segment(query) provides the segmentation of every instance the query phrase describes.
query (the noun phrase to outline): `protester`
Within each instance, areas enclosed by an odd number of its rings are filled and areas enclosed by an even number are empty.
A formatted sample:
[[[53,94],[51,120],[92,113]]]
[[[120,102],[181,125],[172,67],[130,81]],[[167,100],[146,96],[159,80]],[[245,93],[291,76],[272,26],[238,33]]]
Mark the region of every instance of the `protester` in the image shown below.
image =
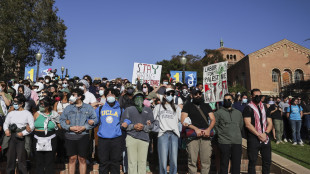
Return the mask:
[[[271,152],[270,133],[272,130],[272,121],[269,113],[266,106],[262,102],[261,95],[261,91],[258,89],[252,89],[251,91],[252,101],[246,107],[243,112],[244,121],[247,131],[247,152],[249,161],[248,168],[248,174],[256,174],[256,168],[255,168],[258,156],[258,152],[260,152],[262,159],[262,173],[270,173],[271,157]]]
[[[209,105],[203,102],[201,90],[193,90],[192,95],[193,101],[185,104],[182,111],[182,124],[184,124],[184,121],[188,116],[193,124],[186,126],[190,129],[194,130],[196,134],[195,138],[191,139],[187,145],[188,157],[188,169],[190,174],[197,173],[197,162],[198,154],[200,155],[201,165],[201,174],[205,174],[209,173],[211,161],[211,155],[212,149],[211,144],[210,133],[215,124],[215,118],[211,108]]]
[[[7,94],[7,86],[4,82],[0,82],[0,117],[2,118],[6,116],[8,112],[8,107],[11,105],[12,97],[11,95]],[[2,120],[4,120],[3,118]]]
[[[16,156],[18,160],[18,169],[19,173],[23,174],[27,174],[27,170],[26,161],[27,158],[26,149],[30,150],[29,138],[24,137],[30,133],[25,128],[28,124],[30,128],[30,132],[34,129],[34,120],[32,115],[29,111],[24,109],[26,101],[26,99],[23,94],[18,94],[13,100],[14,111],[12,111],[7,115],[4,123],[3,128],[5,132],[5,136],[2,143],[2,150],[7,150],[7,168],[6,172],[9,174],[15,173],[16,161]]]
[[[241,93],[240,99],[232,105],[234,106],[232,107],[240,111],[241,112],[243,112],[244,108],[246,107],[248,103],[248,99],[246,94],[244,92],[242,95]]]
[[[280,103],[281,102],[277,101],[269,107],[268,110],[270,113],[270,117],[271,117],[273,122],[273,126],[275,130],[275,135],[274,135],[276,138],[276,144],[282,143],[283,127],[284,129],[283,124],[282,113],[282,109],[279,105]]]
[[[215,112],[216,123],[215,128],[217,133],[220,152],[220,174],[225,174],[229,173],[228,168],[229,164],[229,160],[231,160],[231,174],[240,174],[240,169],[242,149],[242,137],[241,133],[243,126],[243,120],[242,113],[238,110],[232,107],[233,102],[233,98],[231,94],[224,94],[224,103],[222,108]]]
[[[89,130],[92,129],[97,122],[97,117],[95,112],[92,106],[82,102],[85,98],[84,93],[81,89],[74,89],[71,96],[69,100],[72,104],[66,107],[61,115],[60,120],[61,127],[67,131],[65,135],[65,139],[66,143],[65,143],[67,154],[69,157],[69,173],[75,173],[75,168],[77,158],[79,163],[79,172],[85,174],[86,172],[86,159],[88,155],[89,145]]]
[[[289,118],[287,116],[287,109],[290,105],[289,102],[289,98],[288,96],[284,96],[283,98],[283,102],[282,100],[279,105],[282,109],[283,113],[282,112],[283,124],[283,128],[284,126],[283,133],[283,142],[287,142],[290,141],[291,143],[291,127],[289,122]]]
[[[146,174],[146,168],[147,154],[149,143],[149,135],[148,133],[153,127],[152,123],[154,119],[152,110],[148,107],[144,107],[143,104],[144,97],[143,92],[139,91],[134,93],[133,99],[135,105],[130,107],[126,108],[124,112],[121,120],[123,129],[125,127],[127,131],[126,144],[128,156],[128,173],[131,174],[137,173],[140,174]]]
[[[303,116],[303,108],[298,104],[298,100],[297,98],[293,98],[291,102],[291,106],[287,108],[287,117],[289,118],[291,127],[292,129],[293,144],[291,145],[297,145],[297,143],[302,146],[303,146],[303,142],[300,135],[301,125],[301,120]]]
[[[169,173],[176,174],[177,172],[177,167],[178,145],[178,138],[180,137],[180,133],[178,125],[180,121],[181,117],[181,108],[174,104],[174,99],[175,91],[171,88],[167,88],[165,94],[163,98],[163,102],[155,107],[153,112],[154,116],[154,119],[158,120],[160,129],[158,136],[158,144],[159,166],[159,174],[167,174],[167,162],[169,156]]]
[[[104,173],[119,174],[120,172],[119,164],[121,159],[122,148],[121,150],[122,142],[122,134],[120,126],[121,110],[119,103],[116,100],[116,90],[112,88],[108,88],[105,92],[105,96],[107,100],[106,105],[101,106],[96,109],[97,118],[99,122],[99,129],[97,134],[98,136],[98,145],[99,169],[99,173]]]
[[[60,127],[59,120],[60,115],[56,111],[52,110],[53,106],[53,102],[48,96],[39,101],[39,111],[34,114],[34,128],[35,126],[34,137],[35,139],[34,144],[36,144],[36,151],[35,155],[36,159],[36,173],[54,174],[55,172],[54,164],[56,151],[57,147],[57,140],[55,132]]]

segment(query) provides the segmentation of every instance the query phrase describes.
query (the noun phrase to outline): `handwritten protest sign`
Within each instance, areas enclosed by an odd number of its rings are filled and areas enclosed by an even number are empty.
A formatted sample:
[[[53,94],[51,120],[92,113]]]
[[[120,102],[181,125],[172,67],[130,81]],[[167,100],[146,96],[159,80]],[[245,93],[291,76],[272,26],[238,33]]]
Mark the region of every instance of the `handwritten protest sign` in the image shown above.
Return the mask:
[[[159,86],[160,84],[160,80],[162,67],[163,66],[154,64],[138,63],[134,63],[133,73],[132,78],[132,83],[135,84],[137,83],[137,78],[140,77],[141,83],[148,83],[152,86],[154,85]]]
[[[203,72],[203,82],[205,94],[204,98],[206,103],[214,102],[223,101],[224,97],[225,94],[228,93],[227,78],[227,61],[223,62],[222,62],[210,65],[204,67]]]

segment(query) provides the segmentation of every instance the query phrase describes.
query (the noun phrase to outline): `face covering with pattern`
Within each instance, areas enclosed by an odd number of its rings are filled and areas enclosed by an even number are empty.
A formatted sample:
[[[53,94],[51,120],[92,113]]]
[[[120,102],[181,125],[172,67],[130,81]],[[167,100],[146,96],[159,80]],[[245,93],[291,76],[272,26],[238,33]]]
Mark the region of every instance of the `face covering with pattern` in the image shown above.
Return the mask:
[[[134,102],[135,106],[139,112],[140,114],[142,112],[143,108],[143,97],[141,96],[137,96],[136,98],[135,96]]]

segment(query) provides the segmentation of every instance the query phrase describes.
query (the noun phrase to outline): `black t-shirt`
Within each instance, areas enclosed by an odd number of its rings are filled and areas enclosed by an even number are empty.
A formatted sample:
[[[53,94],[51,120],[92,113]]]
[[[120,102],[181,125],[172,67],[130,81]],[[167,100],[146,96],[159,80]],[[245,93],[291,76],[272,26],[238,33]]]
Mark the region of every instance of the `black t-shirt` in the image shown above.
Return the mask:
[[[244,119],[246,117],[251,117],[251,123],[255,128],[255,121],[254,112],[252,108],[248,105],[244,108],[242,115],[243,114]],[[261,115],[262,115],[260,108],[258,106],[258,110],[260,115],[260,120],[261,128],[263,131],[263,126],[262,119]],[[266,113],[266,117],[269,118],[270,118],[270,112],[268,110],[265,105],[264,105]],[[256,137],[257,136],[252,133],[247,129],[246,130],[248,131],[246,131],[249,137],[249,135],[252,135]]]
[[[188,113],[188,117],[190,118],[193,125],[199,128],[207,128],[209,125],[205,120],[195,105],[191,102],[187,102],[183,107],[182,112]],[[200,106],[199,106],[209,121],[209,113],[213,111],[209,105],[210,104],[202,103],[201,102]]]
[[[282,120],[282,118],[281,111],[279,110],[275,111],[274,113],[270,114],[270,117],[274,119]],[[277,106],[273,104],[274,105],[270,105],[269,109],[268,107],[268,112],[270,113],[275,110]]]

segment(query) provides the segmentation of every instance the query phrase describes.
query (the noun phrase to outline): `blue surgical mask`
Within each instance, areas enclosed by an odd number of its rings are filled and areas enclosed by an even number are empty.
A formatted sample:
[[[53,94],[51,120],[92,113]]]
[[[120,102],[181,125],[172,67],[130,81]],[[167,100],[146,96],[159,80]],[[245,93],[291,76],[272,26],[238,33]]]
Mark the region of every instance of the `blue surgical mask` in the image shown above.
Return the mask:
[[[110,103],[114,103],[115,101],[115,97],[107,97],[107,102]]]
[[[247,103],[247,99],[242,99],[242,103]]]
[[[166,96],[167,101],[170,102],[174,99],[173,98],[171,94],[170,96]]]
[[[17,110],[19,109],[19,105],[17,104],[13,104],[14,109]]]
[[[67,88],[68,86],[68,84],[62,84],[62,85],[63,88]]]
[[[168,82],[166,81],[163,82],[164,85],[168,85]]]

